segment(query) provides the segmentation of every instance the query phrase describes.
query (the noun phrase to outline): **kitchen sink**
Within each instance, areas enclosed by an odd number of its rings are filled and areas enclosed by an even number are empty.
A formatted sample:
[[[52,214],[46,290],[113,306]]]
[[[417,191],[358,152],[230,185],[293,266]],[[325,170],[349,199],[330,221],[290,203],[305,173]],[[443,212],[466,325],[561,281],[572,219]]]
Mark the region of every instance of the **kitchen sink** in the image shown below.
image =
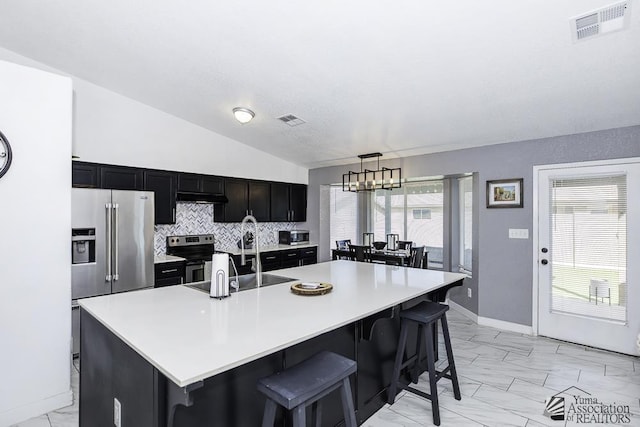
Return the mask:
[[[272,274],[262,273],[262,287],[264,287],[294,281],[298,279],[296,279]],[[257,288],[256,273],[238,276],[239,286],[239,291]],[[191,284],[187,284],[186,286],[208,293],[210,292],[211,281],[204,281]],[[230,288],[231,293],[235,292],[234,288]],[[234,280],[235,276],[232,276],[232,280]]]

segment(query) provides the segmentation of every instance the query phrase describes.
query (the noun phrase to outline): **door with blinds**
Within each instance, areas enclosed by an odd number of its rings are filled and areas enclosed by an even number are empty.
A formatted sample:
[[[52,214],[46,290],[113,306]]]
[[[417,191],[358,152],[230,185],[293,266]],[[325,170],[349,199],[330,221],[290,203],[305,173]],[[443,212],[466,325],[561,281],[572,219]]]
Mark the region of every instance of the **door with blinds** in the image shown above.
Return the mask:
[[[637,354],[637,341],[640,328],[640,199],[640,164],[638,159],[627,159],[626,162],[537,167],[537,241],[538,313],[538,333],[541,335],[628,354]]]

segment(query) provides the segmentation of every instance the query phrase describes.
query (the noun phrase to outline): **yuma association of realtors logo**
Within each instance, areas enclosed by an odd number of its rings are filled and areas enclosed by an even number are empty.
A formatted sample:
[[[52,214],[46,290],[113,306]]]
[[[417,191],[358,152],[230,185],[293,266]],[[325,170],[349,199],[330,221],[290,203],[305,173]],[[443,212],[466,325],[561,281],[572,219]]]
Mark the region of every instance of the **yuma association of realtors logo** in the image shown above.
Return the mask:
[[[589,393],[577,387],[572,386],[550,397],[545,400],[545,406],[544,415],[556,421],[574,422],[578,424],[628,424],[631,422],[629,405],[623,405],[607,403],[601,401],[594,397]],[[569,390],[579,391],[579,394],[570,394]],[[569,395],[567,397],[559,396],[563,394]]]

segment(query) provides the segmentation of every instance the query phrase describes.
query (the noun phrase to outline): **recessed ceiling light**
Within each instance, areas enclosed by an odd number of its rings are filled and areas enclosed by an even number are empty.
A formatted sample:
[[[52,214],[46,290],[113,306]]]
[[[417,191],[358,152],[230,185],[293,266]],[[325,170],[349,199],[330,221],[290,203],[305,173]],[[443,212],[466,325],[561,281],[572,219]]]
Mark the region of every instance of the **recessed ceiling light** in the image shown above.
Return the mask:
[[[233,109],[233,113],[237,121],[241,123],[242,124],[248,123],[249,122],[254,118],[255,114],[254,112],[247,108],[239,107],[237,107]]]

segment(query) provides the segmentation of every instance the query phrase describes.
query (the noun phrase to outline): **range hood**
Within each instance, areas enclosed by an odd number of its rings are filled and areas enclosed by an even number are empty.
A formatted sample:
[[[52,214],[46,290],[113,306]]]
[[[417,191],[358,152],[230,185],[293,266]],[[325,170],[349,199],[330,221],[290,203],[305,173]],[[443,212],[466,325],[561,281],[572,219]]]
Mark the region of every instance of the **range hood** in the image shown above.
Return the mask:
[[[227,203],[228,199],[225,195],[221,194],[206,193],[198,192],[189,192],[179,191],[176,195],[176,200],[179,201],[189,202],[208,203]]]

